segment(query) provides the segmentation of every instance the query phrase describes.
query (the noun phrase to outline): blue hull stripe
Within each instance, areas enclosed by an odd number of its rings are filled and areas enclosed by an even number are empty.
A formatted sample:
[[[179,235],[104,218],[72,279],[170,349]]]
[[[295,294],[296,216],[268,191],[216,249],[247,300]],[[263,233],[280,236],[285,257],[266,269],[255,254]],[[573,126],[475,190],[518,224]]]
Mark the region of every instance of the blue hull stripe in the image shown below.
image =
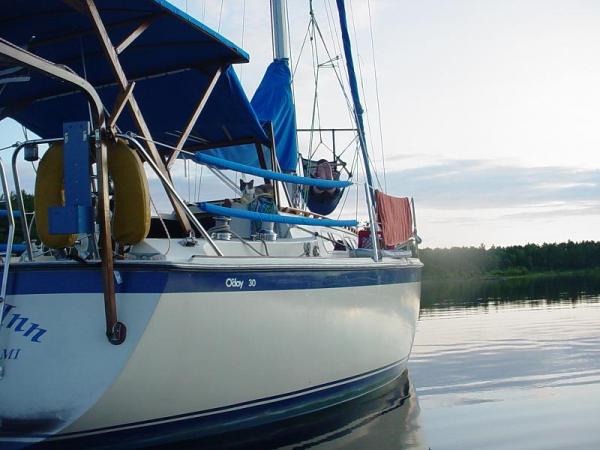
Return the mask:
[[[231,270],[207,269],[203,270],[160,266],[152,268],[145,267],[121,267],[117,269],[121,275],[122,283],[115,285],[117,293],[168,293],[191,292],[224,292],[316,289],[396,284],[421,281],[421,268],[417,266],[358,269],[311,269],[281,270],[273,269]],[[103,284],[99,267],[91,266],[75,265],[68,267],[27,269],[12,265],[9,277],[7,295],[40,294],[89,293],[102,293]]]
[[[62,434],[50,440],[62,448],[83,448],[92,447],[96,444],[126,447],[132,445],[156,445],[161,443],[200,438],[263,425],[318,411],[363,395],[386,384],[400,376],[405,367],[404,360],[364,374],[303,390],[228,406],[181,415],[105,428],[78,433]]]

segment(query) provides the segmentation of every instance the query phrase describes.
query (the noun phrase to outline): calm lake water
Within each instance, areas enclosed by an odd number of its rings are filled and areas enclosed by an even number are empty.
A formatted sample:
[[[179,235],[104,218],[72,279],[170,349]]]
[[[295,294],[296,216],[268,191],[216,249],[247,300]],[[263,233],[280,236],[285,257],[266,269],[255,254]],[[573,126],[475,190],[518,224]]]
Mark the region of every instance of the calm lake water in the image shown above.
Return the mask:
[[[600,449],[600,278],[582,277],[566,277],[557,279],[517,280],[481,283],[425,284],[423,292],[423,305],[410,365],[410,378],[414,385],[421,411],[419,421],[428,446],[435,449]]]
[[[366,398],[273,429],[257,430],[249,436],[239,436],[177,448],[398,449],[600,449],[600,277],[564,277],[556,279],[519,280],[458,283],[424,283],[421,314],[408,372],[394,384]]]

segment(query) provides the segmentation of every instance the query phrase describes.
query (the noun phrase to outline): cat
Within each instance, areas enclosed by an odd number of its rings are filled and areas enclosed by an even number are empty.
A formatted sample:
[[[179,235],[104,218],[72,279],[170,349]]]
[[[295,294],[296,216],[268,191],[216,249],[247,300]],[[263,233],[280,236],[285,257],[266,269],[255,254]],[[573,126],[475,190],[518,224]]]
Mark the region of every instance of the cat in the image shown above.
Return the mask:
[[[241,194],[242,194],[239,202],[243,204],[248,204],[252,202],[256,197],[269,197],[273,198],[273,194],[274,190],[272,184],[266,183],[256,187],[254,187],[254,180],[247,182],[241,179],[239,181]]]
[[[246,182],[240,178],[239,182],[241,194],[242,194],[239,202],[242,204],[248,204],[252,202],[255,196],[254,180],[248,181],[250,182]]]

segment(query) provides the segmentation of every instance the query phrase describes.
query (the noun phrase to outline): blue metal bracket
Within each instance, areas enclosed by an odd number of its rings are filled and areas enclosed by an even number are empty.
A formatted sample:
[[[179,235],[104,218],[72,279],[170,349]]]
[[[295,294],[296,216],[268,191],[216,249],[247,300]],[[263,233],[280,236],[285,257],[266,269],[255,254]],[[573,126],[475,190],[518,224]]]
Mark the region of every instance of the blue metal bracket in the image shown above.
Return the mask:
[[[72,122],[63,124],[64,144],[64,187],[65,207],[49,207],[49,230],[51,234],[68,234],[91,233],[93,229],[93,212],[91,198],[89,137],[90,122]]]

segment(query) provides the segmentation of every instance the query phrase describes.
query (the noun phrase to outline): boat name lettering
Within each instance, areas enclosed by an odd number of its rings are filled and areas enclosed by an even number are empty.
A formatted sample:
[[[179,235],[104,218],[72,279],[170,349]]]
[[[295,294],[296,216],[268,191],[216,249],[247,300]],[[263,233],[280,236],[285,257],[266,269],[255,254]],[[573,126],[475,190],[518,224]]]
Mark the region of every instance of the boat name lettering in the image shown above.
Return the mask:
[[[0,327],[4,326],[5,328],[10,329],[15,332],[22,333],[24,337],[29,338],[31,342],[40,343],[43,335],[47,333],[47,330],[40,327],[40,324],[33,322],[27,317],[25,317],[18,313],[13,312],[16,306],[6,303],[0,321]]]
[[[21,351],[20,347],[19,349],[11,348],[5,348],[0,350],[0,360],[17,360]]]
[[[237,288],[242,289],[244,284],[244,280],[239,280],[236,278],[227,278],[225,282],[225,286],[229,288]]]

